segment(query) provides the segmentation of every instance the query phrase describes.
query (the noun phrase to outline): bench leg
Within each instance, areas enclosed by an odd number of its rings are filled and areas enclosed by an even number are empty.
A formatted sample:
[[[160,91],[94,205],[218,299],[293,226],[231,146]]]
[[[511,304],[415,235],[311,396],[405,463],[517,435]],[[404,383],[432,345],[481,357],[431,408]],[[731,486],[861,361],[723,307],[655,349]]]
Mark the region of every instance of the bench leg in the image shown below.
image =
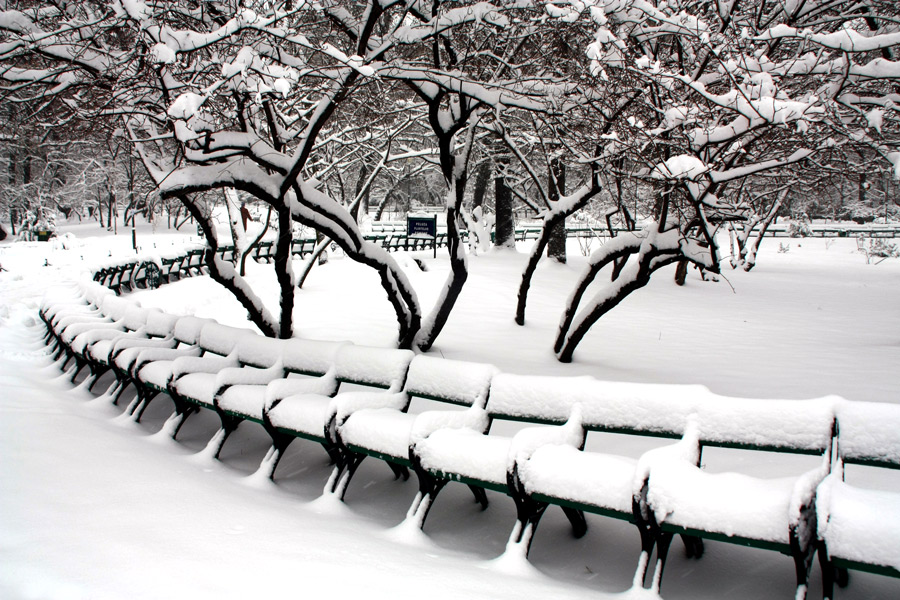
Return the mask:
[[[109,371],[111,367],[107,366],[98,364],[92,364],[91,367],[92,374],[91,377],[91,382],[88,388],[88,391],[92,391],[94,387],[101,377]]]
[[[836,569],[833,565],[828,555],[827,548],[824,542],[819,542],[818,549],[820,567],[822,574],[823,600],[832,600],[834,593],[834,585],[836,577]]]
[[[480,504],[482,508],[482,510],[486,510],[488,506],[488,499],[486,493],[484,489],[473,485],[468,486],[472,492],[475,498],[476,502]]]
[[[704,544],[702,538],[699,537],[682,534],[681,538],[684,545],[687,558],[695,558],[697,559],[701,558],[704,552]]]
[[[159,393],[158,391],[141,385],[136,385],[137,392],[135,397],[126,409],[126,413],[134,416],[136,422],[140,422],[141,417],[149,404]]]
[[[264,458],[259,465],[257,472],[264,472],[269,480],[274,480],[274,474],[277,467],[287,448],[296,437],[278,432],[273,428],[266,426],[266,429],[272,439],[272,445]]]
[[[573,528],[573,536],[576,538],[581,538],[587,533],[587,525],[585,516],[583,511],[567,507],[561,507]]]
[[[117,405],[128,386],[133,381],[129,380],[123,380],[121,381],[117,381],[118,388],[115,390],[115,394],[112,401],[112,405]],[[135,390],[139,387],[135,384]]]
[[[396,480],[402,479],[405,481],[409,479],[409,471],[406,466],[388,462],[388,465],[394,474]]]
[[[173,440],[175,440],[182,427],[188,418],[193,414],[200,411],[197,407],[181,401],[175,401],[175,411],[169,418],[164,426],[164,430],[168,432]]]
[[[528,556],[533,538],[540,521],[549,505],[544,502],[539,502],[526,495],[515,494],[513,498],[516,506],[517,520],[508,540],[505,552],[510,552],[517,547],[519,552],[524,558]]]
[[[336,494],[342,501],[350,481],[355,473],[359,465],[364,459],[366,455],[343,450],[341,456],[334,469],[325,487],[325,493]]]
[[[673,534],[663,532],[659,532],[656,543],[657,557],[651,589],[658,594],[660,590],[663,573],[668,552],[673,538]]]
[[[287,448],[295,438],[284,434],[275,433],[273,436],[273,443],[257,469],[257,473],[264,473],[269,480],[274,480],[274,474],[277,467]]]
[[[70,378],[70,382],[74,384],[76,379],[79,374],[88,364],[87,360],[76,355],[74,355],[76,367]]]
[[[641,500],[633,500],[632,511],[634,520],[639,532],[641,543],[641,551],[638,564],[633,579],[633,587],[644,587],[650,559],[658,541],[662,533],[643,500],[646,496],[647,484],[645,483],[641,493]]]
[[[805,600],[807,593],[809,576],[817,545],[815,539],[802,539],[798,534],[798,529],[816,532],[815,506],[801,508],[801,524],[791,528],[789,539],[791,555],[794,560],[797,583],[796,600]]]
[[[215,459],[219,459],[223,446],[231,434],[235,431],[242,421],[234,417],[227,416],[222,418],[221,426],[207,444],[203,454],[210,453]]]
[[[425,520],[436,497],[448,482],[448,480],[440,479],[434,477],[425,470],[418,468],[414,468],[416,473],[419,485],[419,489],[407,513],[407,519],[413,521],[419,529],[423,529]]]

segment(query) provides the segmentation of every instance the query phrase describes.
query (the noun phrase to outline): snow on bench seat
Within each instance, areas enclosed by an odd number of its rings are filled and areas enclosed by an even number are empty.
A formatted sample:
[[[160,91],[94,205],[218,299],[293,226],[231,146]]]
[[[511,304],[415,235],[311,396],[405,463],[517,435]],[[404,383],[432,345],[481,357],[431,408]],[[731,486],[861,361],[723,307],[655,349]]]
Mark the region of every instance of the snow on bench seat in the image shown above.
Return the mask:
[[[824,594],[827,599],[832,597],[835,578],[835,566],[896,577],[900,577],[900,496],[897,492],[859,488],[841,480],[842,472],[838,470],[831,474],[819,485],[817,506],[820,561],[822,565]]]
[[[416,445],[416,453],[422,468],[443,478],[474,484],[504,493],[507,491],[507,461],[512,437],[485,435],[479,431],[463,428],[446,428],[436,431]]]
[[[803,496],[794,493],[799,480],[793,477],[770,479],[761,479],[738,473],[707,473],[686,462],[674,462],[653,470],[647,500],[654,511],[658,522],[666,525],[669,530],[685,530],[704,533],[717,539],[719,534],[734,541],[747,540],[750,546],[755,541],[772,543],[775,549],[788,549],[790,528],[797,524],[799,507],[792,507],[793,498]],[[801,492],[809,493],[809,487],[801,480]]]
[[[320,381],[313,378],[322,378],[330,371],[340,343],[298,339],[280,340],[256,336],[248,341],[243,341],[238,350],[238,357],[241,367],[218,373],[219,391],[215,398],[215,405],[218,410],[239,419],[246,419],[263,424],[268,385],[272,384],[280,390],[289,389],[299,389],[311,392],[319,391],[327,395],[336,385],[332,378]],[[305,375],[291,380],[284,379],[291,373]]]
[[[558,444],[547,444],[534,451],[528,459],[519,464],[518,475],[525,489],[535,499],[541,501],[551,501],[577,508],[593,507],[597,513],[627,519],[631,517],[633,496],[632,487],[638,460],[629,457],[592,452],[584,452],[573,446]]]
[[[684,449],[681,454],[660,452],[644,464],[646,494],[643,499],[659,531],[657,535],[658,555],[656,584],[661,575],[672,534],[684,534],[779,551],[793,557],[797,578],[796,598],[805,597],[809,572],[815,549],[815,489],[829,472],[834,431],[834,398],[807,400],[757,400],[710,397],[697,404],[697,413],[691,417],[692,428],[679,443]],[[797,476],[777,479],[766,479],[735,473],[711,473],[700,468],[700,455],[704,444],[759,450],[821,455],[820,465]]]
[[[839,452],[844,464],[859,464],[896,469],[900,469],[900,405],[870,402],[856,402],[842,401],[836,405],[836,417],[838,422]]]
[[[900,469],[900,406],[893,404],[841,401],[836,406],[838,437],[838,460],[835,469],[818,487],[817,498],[819,558],[822,565],[824,596],[831,599],[839,569],[851,569],[900,578],[900,492],[863,488],[846,481],[846,465],[860,465],[885,469]]]
[[[385,404],[380,397],[373,397],[371,405],[363,398],[357,398],[351,411],[341,421],[338,431],[340,442],[353,452],[374,456],[406,466],[411,466],[409,456],[412,427],[418,415],[407,412],[414,397],[455,405],[482,408],[487,400],[491,381],[497,370],[491,365],[419,355],[414,358],[410,364],[403,392]]]
[[[268,390],[264,418],[274,442],[267,464],[262,466],[271,478],[284,450],[293,438],[300,437],[321,443],[336,465],[325,491],[342,496],[348,482],[360,461],[347,450],[340,447],[336,429],[353,411],[358,404],[373,406],[387,398],[394,398],[401,393],[414,354],[408,350],[376,348],[346,344],[339,347],[335,353],[333,370],[334,384],[329,390],[305,389],[307,385],[318,386],[318,383],[310,384],[284,382]],[[342,388],[350,385],[349,391]],[[339,385],[342,393],[337,393]]]

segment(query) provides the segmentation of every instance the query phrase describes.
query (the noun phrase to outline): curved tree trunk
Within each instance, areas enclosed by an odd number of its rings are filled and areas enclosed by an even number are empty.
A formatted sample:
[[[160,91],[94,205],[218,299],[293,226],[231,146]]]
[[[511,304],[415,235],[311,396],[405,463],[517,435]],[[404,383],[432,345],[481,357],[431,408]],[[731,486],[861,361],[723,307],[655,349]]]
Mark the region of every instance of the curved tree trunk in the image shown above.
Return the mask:
[[[558,349],[557,353],[558,361],[566,363],[571,362],[575,350],[586,334],[597,321],[625,299],[628,295],[645,286],[649,283],[651,274],[658,269],[681,259],[680,253],[670,256],[662,257],[655,252],[639,254],[637,258],[638,262],[637,268],[633,274],[621,276],[617,281],[613,291],[605,295],[602,300],[596,303],[589,309],[578,317],[573,329],[557,340]]]
[[[518,293],[515,321],[518,325],[524,325],[528,293],[534,273],[551,236],[552,229],[557,226],[557,222],[564,222],[565,218],[583,207],[596,195],[602,190],[594,177],[593,185],[589,188],[585,187],[566,202],[557,203],[556,207],[545,213],[541,234],[532,249],[521,280]]]
[[[339,245],[349,258],[374,269],[379,275],[382,287],[385,291],[397,317],[399,331],[398,336],[398,346],[402,348],[411,348],[415,337],[421,327],[421,314],[418,300],[406,276],[396,262],[383,248],[365,240],[354,222],[347,223],[341,222],[323,206],[306,195],[299,185],[295,185],[292,190],[303,200],[293,203],[292,218],[302,224],[315,229]]]
[[[217,238],[214,227],[204,216],[199,207],[186,196],[180,196],[182,203],[197,221],[205,236],[209,245],[206,251],[206,262],[209,268],[209,274],[212,279],[227,289],[247,311],[250,321],[256,325],[265,336],[272,337],[277,337],[282,329],[265,309],[259,298],[254,296],[249,289],[241,285],[243,278],[238,279],[236,271],[231,263],[226,264],[233,271],[234,277],[229,277],[225,270],[226,265],[219,264],[217,255],[218,245]]]
[[[446,323],[464,286],[468,276],[468,269],[467,260],[458,227],[457,220],[462,199],[462,193],[458,191],[457,185],[464,185],[464,179],[461,183],[457,181],[448,193],[450,197],[455,199],[452,206],[447,207],[447,234],[451,271],[434,309],[424,323],[415,341],[416,347],[423,352],[428,351],[433,345]]]

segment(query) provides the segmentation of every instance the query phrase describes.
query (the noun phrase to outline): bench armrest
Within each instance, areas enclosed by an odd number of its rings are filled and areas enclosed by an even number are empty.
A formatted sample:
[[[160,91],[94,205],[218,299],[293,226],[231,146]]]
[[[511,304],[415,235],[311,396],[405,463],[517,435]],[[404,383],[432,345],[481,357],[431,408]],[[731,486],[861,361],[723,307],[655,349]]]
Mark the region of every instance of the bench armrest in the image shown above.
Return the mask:
[[[789,511],[790,519],[790,527],[803,547],[807,547],[811,543],[815,543],[817,533],[814,526],[807,526],[818,509],[817,502],[817,494],[820,486],[831,474],[831,456],[827,452],[818,468],[808,471],[799,476],[794,484]],[[841,478],[842,469],[835,473]]]
[[[158,337],[149,337],[145,335],[141,337],[135,335],[123,336],[114,341],[111,348],[110,355],[114,358],[120,351],[130,348],[140,348],[144,347],[151,348],[174,348],[176,344],[173,335],[170,334],[164,338]]]
[[[334,370],[332,368],[329,372],[319,377],[302,377],[277,379],[268,383],[265,394],[265,402],[266,410],[270,410],[285,398],[296,395],[313,394],[331,397],[337,392],[339,384],[335,376]]]
[[[283,378],[285,374],[282,362],[279,360],[272,366],[268,368],[262,368],[246,366],[228,367],[221,370],[216,374],[216,383],[220,394],[222,389],[234,385],[266,385],[272,381]]]
[[[198,357],[203,351],[197,346],[190,346],[186,347],[178,347],[174,348],[168,347],[150,347],[141,349],[131,366],[132,374],[136,374],[144,366],[152,362],[166,360],[173,361],[180,357],[193,356]]]
[[[436,431],[449,428],[458,429],[470,429],[484,434],[488,431],[491,421],[489,414],[482,408],[474,406],[462,411],[449,411],[435,410],[423,412],[416,417],[413,423],[410,436],[410,448],[415,447],[416,443],[427,438]]]
[[[171,382],[175,382],[181,377],[190,373],[207,373],[214,374],[229,367],[236,367],[240,365],[235,351],[227,356],[212,355],[194,356],[184,356],[175,359],[172,366],[172,375]]]
[[[699,468],[702,448],[699,437],[699,423],[693,414],[688,420],[683,437],[674,443],[647,451],[638,459],[633,484],[634,497],[640,501],[643,508],[646,504],[646,491],[652,469],[665,469],[667,465],[677,462],[687,462],[694,466]]]
[[[348,392],[336,395],[331,403],[331,411],[335,424],[338,428],[351,415],[358,410],[369,409],[391,408],[400,411],[405,411],[408,407],[410,399],[406,392]]]
[[[569,445],[580,450],[584,447],[586,432],[582,422],[582,412],[580,404],[575,404],[572,408],[569,418],[562,426],[529,427],[524,428],[515,434],[511,443],[507,469],[510,474],[515,473],[517,465],[524,463],[540,448],[547,445]]]

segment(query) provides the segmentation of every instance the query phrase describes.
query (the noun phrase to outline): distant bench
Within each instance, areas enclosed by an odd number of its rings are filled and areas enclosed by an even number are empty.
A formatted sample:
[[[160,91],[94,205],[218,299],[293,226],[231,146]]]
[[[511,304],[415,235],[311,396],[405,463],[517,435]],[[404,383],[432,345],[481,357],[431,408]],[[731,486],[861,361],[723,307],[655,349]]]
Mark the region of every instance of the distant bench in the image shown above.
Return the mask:
[[[97,269],[93,274],[93,280],[119,294],[139,289],[156,288],[161,284],[204,273],[207,269],[206,260],[206,248],[197,247],[178,254],[166,255],[156,258],[142,258],[118,262]],[[250,250],[250,257],[257,262],[274,262],[275,256],[274,241],[261,241]],[[291,252],[292,256],[302,259],[314,252],[316,244],[315,239],[300,239],[292,241]],[[222,260],[234,261],[235,246],[231,245],[222,245],[217,248],[217,254]]]
[[[386,462],[398,478],[414,470],[420,485],[408,515],[421,528],[440,490],[449,482],[465,483],[484,507],[488,490],[507,495],[515,503],[517,519],[508,545],[527,554],[542,516],[551,504],[562,508],[578,536],[587,530],[584,512],[621,519],[636,525],[642,546],[634,583],[644,585],[653,548],[658,551],[651,586],[658,591],[671,538],[682,535],[689,555],[700,557],[703,538],[773,550],[792,556],[797,578],[796,598],[804,598],[812,560],[818,550],[826,597],[832,598],[833,583],[846,584],[846,568],[900,577],[900,493],[862,489],[843,480],[847,465],[860,464],[883,470],[900,468],[900,406],[826,398],[814,400],[754,400],[718,397],[701,386],[668,386],[606,382],[587,377],[542,377],[499,373],[490,365],[443,359],[411,352],[305,340],[275,340],[194,317],[175,318],[140,308],[97,287],[63,290],[57,300],[50,295],[40,309],[51,343],[81,366],[91,366],[91,381],[112,369],[118,387],[134,384],[139,392],[129,409],[137,419],[153,397],[165,392],[177,408],[165,427],[174,437],[186,417],[203,408],[218,413],[222,425],[207,449],[217,455],[231,432],[245,420],[262,425],[272,438],[272,447],[259,469],[271,478],[288,444],[298,437],[320,442],[336,465],[325,490],[342,498],[360,462],[368,456]],[[811,456],[812,467],[792,476],[773,480],[735,473],[711,473],[700,467],[704,449],[715,447]],[[589,431],[672,440],[633,459],[586,443]],[[490,432],[495,420],[517,421],[527,426],[511,437]]]

